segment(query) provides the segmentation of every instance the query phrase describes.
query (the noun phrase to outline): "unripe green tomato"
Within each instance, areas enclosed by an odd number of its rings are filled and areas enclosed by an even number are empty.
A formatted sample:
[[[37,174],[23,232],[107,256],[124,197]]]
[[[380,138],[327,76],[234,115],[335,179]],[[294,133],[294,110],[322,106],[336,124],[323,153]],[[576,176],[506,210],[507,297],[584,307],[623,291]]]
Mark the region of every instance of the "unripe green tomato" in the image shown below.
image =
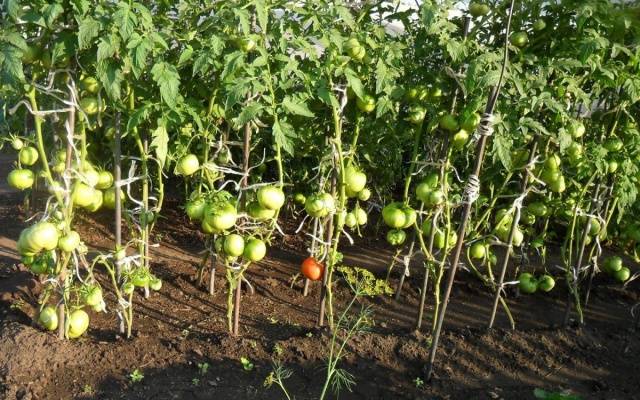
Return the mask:
[[[375,98],[369,95],[364,95],[364,97],[362,98],[357,98],[356,103],[356,104],[358,108],[361,112],[369,113],[375,110],[376,105],[376,101]]]
[[[472,258],[477,259],[483,259],[485,256],[487,251],[486,250],[486,244],[482,242],[475,242],[470,249],[470,254]]]
[[[244,250],[245,244],[244,240],[242,236],[237,234],[230,234],[225,237],[223,249],[226,255],[233,257],[238,257],[242,255]]]
[[[440,118],[439,125],[442,129],[452,132],[457,132],[460,128],[455,116],[451,114],[445,114]]]
[[[478,113],[474,113],[468,116],[462,121],[461,126],[462,129],[468,132],[474,132],[479,124],[481,119],[481,117]]]
[[[363,209],[358,207],[359,208],[356,208],[354,212],[356,217],[356,223],[361,226],[366,224],[368,219],[367,213]]]
[[[546,23],[543,19],[539,19],[535,21],[532,26],[533,30],[537,32],[544,30],[546,27]]]
[[[19,138],[15,137],[11,142],[11,145],[13,149],[17,151],[21,150],[24,146],[24,145],[23,141]]]
[[[358,199],[361,201],[366,201],[370,199],[371,193],[370,189],[366,188],[363,188],[358,194]]]
[[[406,234],[403,230],[399,230],[395,229],[387,232],[386,238],[387,242],[393,246],[399,246],[403,244],[406,239]]]
[[[28,169],[16,169],[11,171],[7,177],[7,181],[10,186],[16,189],[20,190],[24,190],[32,187],[35,180],[35,177],[32,171]]]
[[[469,4],[469,13],[474,17],[478,17],[486,15],[489,13],[490,9],[488,5],[484,3],[475,1]]]
[[[549,292],[553,289],[555,285],[555,281],[554,278],[547,274],[545,274],[539,279],[538,284],[538,288],[544,292]]]
[[[532,294],[536,292],[538,288],[538,282],[532,274],[526,272],[520,274],[518,278],[519,282],[519,288],[522,293],[528,294]]]
[[[522,31],[513,33],[510,39],[511,44],[516,47],[521,48],[527,45],[528,41],[528,36],[526,32]]]
[[[32,166],[39,160],[39,155],[37,149],[31,146],[27,146],[22,148],[19,153],[19,160],[22,165],[27,166]]]

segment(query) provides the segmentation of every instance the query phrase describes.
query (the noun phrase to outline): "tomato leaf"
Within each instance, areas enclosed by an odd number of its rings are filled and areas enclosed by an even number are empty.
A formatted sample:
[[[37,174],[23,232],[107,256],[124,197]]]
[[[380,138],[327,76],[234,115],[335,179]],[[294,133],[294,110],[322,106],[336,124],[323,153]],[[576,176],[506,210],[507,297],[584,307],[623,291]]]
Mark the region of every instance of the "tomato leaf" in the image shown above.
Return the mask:
[[[168,150],[169,136],[163,119],[158,119],[158,126],[152,133],[152,139],[150,147],[155,150],[156,157],[160,163],[162,169],[164,167],[166,160]]]
[[[234,122],[237,129],[240,129],[241,127],[254,119],[259,116],[263,109],[262,105],[256,102],[253,102],[242,109],[242,110]]]
[[[174,108],[179,94],[178,91],[180,84],[180,78],[179,74],[174,66],[165,62],[160,62],[155,64],[151,70],[151,72],[153,79],[158,85],[160,89],[161,98],[170,108]]]
[[[256,13],[258,24],[260,27],[262,32],[265,33],[267,32],[268,20],[268,15],[269,11],[265,5],[264,0],[255,0]]]
[[[182,66],[192,58],[194,52],[192,47],[188,45],[185,48],[182,52],[179,58],[178,63],[178,67]]]
[[[349,86],[358,97],[362,99],[366,94],[361,81],[355,72],[351,69],[347,68],[344,72]]]
[[[22,53],[19,49],[13,46],[3,44],[5,43],[0,42],[0,82],[21,82],[25,80],[24,76],[22,63],[21,59]]]
[[[121,92],[121,85],[123,78],[122,72],[112,60],[98,65],[96,70],[98,78],[102,84],[108,96],[113,99],[119,99]]]
[[[288,113],[308,117],[314,117],[314,115],[309,109],[305,102],[299,98],[294,98],[291,96],[285,96],[282,103],[283,107]]]
[[[296,137],[295,131],[292,125],[284,121],[277,120],[274,124],[272,128],[273,133],[275,141],[284,151],[293,156],[294,150],[293,143],[291,139]]]
[[[85,49],[90,47],[94,38],[98,36],[100,29],[100,23],[91,17],[88,17],[80,22],[78,29],[78,45],[80,49]]]
[[[124,41],[127,41],[133,32],[137,23],[137,17],[132,11],[128,3],[124,2],[120,2],[118,5],[118,10],[113,15],[113,19],[115,24],[118,28],[120,35]]]

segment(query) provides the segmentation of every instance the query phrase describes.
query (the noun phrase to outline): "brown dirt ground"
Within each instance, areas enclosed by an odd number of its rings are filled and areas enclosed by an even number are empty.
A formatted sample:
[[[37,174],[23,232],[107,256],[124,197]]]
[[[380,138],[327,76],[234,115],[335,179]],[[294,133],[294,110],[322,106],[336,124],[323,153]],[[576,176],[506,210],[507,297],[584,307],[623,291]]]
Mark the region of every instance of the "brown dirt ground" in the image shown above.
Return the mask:
[[[25,223],[20,196],[0,187],[0,388],[0,399],[267,399],[285,398],[277,387],[264,388],[262,383],[271,370],[271,360],[278,359],[294,373],[286,382],[290,394],[297,399],[318,399],[322,384],[329,332],[315,326],[320,288],[314,284],[308,297],[301,296],[302,281],[291,282],[304,253],[300,239],[288,234],[270,249],[268,259],[253,266],[247,275],[257,292],[253,295],[245,293],[242,300],[241,337],[230,337],[226,332],[224,275],[218,274],[216,294],[211,296],[192,282],[203,238],[182,214],[176,201],[168,201],[166,217],[157,229],[163,236],[154,256],[153,271],[165,281],[162,289],[146,300],[136,295],[134,336],[130,341],[117,337],[115,313],[92,314],[89,333],[75,341],[62,341],[32,324],[41,284],[18,262],[12,246]],[[587,399],[640,399],[636,366],[640,365],[640,338],[632,329],[631,306],[640,300],[637,280],[624,290],[606,279],[598,280],[586,317],[588,323],[582,328],[557,329],[563,313],[565,295],[562,282],[548,295],[518,296],[510,292],[508,299],[519,326],[511,331],[502,313],[495,330],[485,330],[492,295],[474,278],[463,272],[457,277],[433,382],[417,388],[414,379],[422,375],[429,345],[428,328],[431,322],[431,304],[426,311],[426,323],[421,332],[414,331],[413,323],[419,298],[420,268],[416,264],[398,303],[388,296],[362,300],[363,304],[373,307],[375,327],[351,341],[342,366],[352,374],[357,384],[351,390],[339,393],[341,399],[533,399],[534,388],[576,393]],[[383,276],[392,251],[381,242],[360,240],[355,246],[345,246],[346,264],[366,267]],[[82,235],[96,250],[111,247],[109,215],[81,216]],[[337,290],[338,310],[349,299],[349,291],[341,285]],[[239,357],[249,358],[255,366],[252,371],[244,371]],[[145,378],[136,384],[127,377],[137,368]],[[208,372],[200,374],[197,364],[209,363]],[[114,305],[113,293],[106,293],[107,304]]]

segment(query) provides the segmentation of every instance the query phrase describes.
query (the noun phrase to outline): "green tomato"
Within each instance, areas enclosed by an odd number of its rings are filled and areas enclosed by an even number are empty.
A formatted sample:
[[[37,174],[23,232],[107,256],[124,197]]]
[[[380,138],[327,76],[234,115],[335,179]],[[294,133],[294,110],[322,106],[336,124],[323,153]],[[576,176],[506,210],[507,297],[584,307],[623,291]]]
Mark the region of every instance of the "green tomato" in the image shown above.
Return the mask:
[[[102,191],[93,189],[93,198],[91,204],[84,208],[91,212],[95,212],[99,210],[103,203],[103,195]]]
[[[162,287],[162,280],[154,276],[150,278],[149,284],[149,288],[154,291],[159,291]]]
[[[486,255],[487,251],[487,248],[485,243],[481,242],[475,242],[470,249],[470,254],[472,258],[477,259],[484,259]]]
[[[266,253],[266,244],[262,240],[255,238],[249,238],[246,243],[242,254],[245,259],[252,262],[256,262],[261,261],[265,257]]]
[[[356,103],[357,106],[360,111],[365,113],[369,113],[375,110],[376,104],[376,99],[370,95],[365,95],[361,98],[357,98]]]
[[[519,282],[519,288],[522,293],[528,294],[532,294],[536,292],[538,288],[538,283],[532,274],[525,272],[520,274],[518,278]]]
[[[454,149],[459,150],[463,149],[464,147],[467,143],[469,139],[469,135],[467,131],[463,129],[461,129],[455,134],[454,135],[452,139],[452,144]]]
[[[371,191],[367,188],[363,188],[358,194],[358,200],[363,201],[368,201],[371,195]]]
[[[522,31],[518,32],[516,32],[511,35],[510,39],[510,43],[514,46],[520,48],[521,48],[527,45],[528,41],[528,36],[526,32]]]
[[[206,224],[213,228],[214,232],[219,233],[229,229],[235,225],[237,218],[237,211],[234,205],[225,201],[225,203],[209,204],[205,207],[203,219],[203,224]]]
[[[626,267],[622,267],[619,271],[614,272],[613,277],[618,281],[622,283],[626,282],[630,277],[631,273],[630,269]]]
[[[256,43],[253,39],[249,37],[246,37],[239,40],[239,46],[242,51],[246,53],[250,52],[255,49],[256,45]]]
[[[613,256],[606,259],[605,258],[604,264],[605,270],[610,273],[614,273],[619,271],[623,268],[622,259],[617,256]]]
[[[43,250],[49,251],[55,249],[58,244],[59,235],[55,225],[49,222],[43,222],[39,222],[34,225],[23,230],[17,244],[19,250],[22,249],[26,250],[31,253],[37,253]]]
[[[365,174],[354,167],[350,166],[345,169],[344,174],[345,183],[347,188],[353,192],[358,193],[364,189],[367,181],[367,178]]]
[[[98,178],[95,186],[97,189],[104,190],[109,188],[113,185],[114,179],[113,175],[108,171],[103,170],[99,172],[98,173]]]
[[[68,338],[76,338],[82,335],[87,329],[89,325],[89,315],[84,311],[79,309],[72,312],[68,317]]]
[[[175,174],[183,176],[190,176],[197,172],[200,167],[199,161],[196,155],[192,154],[188,154],[181,158],[178,162],[175,169]]]
[[[402,206],[402,210],[405,216],[405,222],[402,228],[406,229],[410,227],[416,222],[417,216],[416,212],[411,207],[407,206]]]
[[[586,130],[585,125],[580,121],[573,121],[569,124],[568,131],[572,137],[576,139],[581,137],[585,134]]]
[[[544,292],[549,292],[553,289],[555,285],[555,281],[553,277],[547,274],[545,274],[539,279],[538,284],[538,288]]]
[[[612,159],[607,161],[607,169],[608,173],[612,174],[616,172],[618,169],[619,164],[618,163],[617,161]]]
[[[33,45],[27,45],[22,51],[21,61],[25,64],[30,64],[35,62],[39,60],[42,54],[42,50],[39,46]]]
[[[229,256],[233,257],[237,257],[242,255],[244,251],[245,245],[244,239],[241,235],[237,234],[230,234],[225,237],[223,248],[225,253]]]
[[[314,194],[306,198],[305,205],[305,209],[308,214],[313,217],[320,218],[324,217],[329,214],[325,207],[324,201],[322,200],[321,196],[317,194]]]
[[[24,146],[24,143],[20,138],[16,137],[11,141],[11,145],[13,149],[17,151],[21,150]]]
[[[13,188],[20,190],[24,190],[32,187],[35,179],[34,175],[32,171],[28,169],[16,169],[11,171],[7,177],[7,181],[9,185]]]
[[[402,208],[402,203],[394,202],[384,207],[382,211],[383,220],[388,226],[394,229],[398,229],[404,227],[407,222],[406,218],[408,218]]]
[[[414,125],[418,125],[422,123],[423,122],[426,115],[426,111],[423,107],[419,106],[414,106],[409,110],[408,121]]]
[[[69,231],[69,233],[64,236],[60,237],[58,241],[58,248],[64,252],[70,253],[76,249],[79,245],[81,240],[78,232],[74,231]]]
[[[149,275],[148,271],[147,271],[142,268],[140,268],[133,271],[130,277],[131,283],[136,287],[145,287],[148,285],[149,281]]]
[[[432,187],[427,183],[426,182],[422,182],[416,186],[416,196],[420,201],[424,203],[428,203],[432,191]]]
[[[22,148],[19,153],[19,160],[21,165],[29,166],[33,166],[37,162],[39,158],[39,154],[36,148],[31,146],[27,146]]]
[[[206,205],[206,201],[201,197],[196,197],[196,198],[188,201],[185,205],[185,210],[187,215],[191,221],[196,221],[201,222],[203,218]]]
[[[550,156],[545,160],[544,167],[545,170],[554,171],[554,172],[559,170],[561,165],[561,160],[559,155],[557,154],[553,154]]]
[[[82,111],[83,111],[89,116],[97,114],[99,110],[99,107],[97,98],[90,96],[89,97],[85,97],[81,99],[79,105]]]
[[[47,330],[52,331],[56,330],[59,322],[57,312],[55,307],[50,305],[46,305],[39,314],[38,319],[38,324]]]
[[[294,196],[294,201],[295,203],[300,205],[304,205],[306,198],[304,194],[300,193],[296,193]]]
[[[469,5],[469,13],[474,17],[478,17],[486,15],[489,13],[490,9],[488,5],[484,3],[480,2],[471,2]]]
[[[354,212],[356,219],[356,223],[361,226],[366,224],[368,219],[367,213],[363,209],[358,207],[359,208],[356,208]]]
[[[80,207],[90,207],[95,200],[95,189],[89,186],[84,183],[78,181],[73,185],[71,197],[73,204]]]
[[[539,19],[535,21],[532,26],[533,30],[537,32],[544,30],[546,27],[546,23],[543,19]]]
[[[433,190],[429,195],[428,200],[424,203],[430,206],[437,206],[443,204],[445,199],[445,196],[442,190],[438,189],[437,190]]]
[[[103,193],[103,204],[107,209],[111,209],[111,210],[115,208],[116,200],[116,198],[115,200],[116,194],[115,187],[113,187],[106,189]],[[125,198],[125,194],[123,190],[121,188],[120,190],[120,200],[121,204],[124,203]]]
[[[345,221],[344,221],[346,226],[352,229],[353,228],[357,226],[357,220],[354,212],[348,212],[345,216]]]
[[[561,193],[565,191],[566,189],[565,179],[564,176],[560,176],[557,180],[549,182],[549,187],[551,191],[557,193]]]
[[[477,113],[474,113],[468,116],[462,121],[461,126],[462,129],[468,132],[474,132],[479,124],[481,120],[481,116]]]
[[[80,82],[80,87],[84,90],[88,92],[88,93],[95,94],[99,91],[100,86],[99,83],[96,78],[89,76],[82,78]]]
[[[459,131],[460,127],[455,116],[451,114],[446,114],[441,117],[439,121],[439,125],[441,128],[450,132],[454,132]]]
[[[399,230],[395,229],[387,232],[386,237],[387,242],[393,246],[399,246],[403,244],[406,239],[406,234],[403,230]]]
[[[609,152],[619,152],[624,146],[624,144],[622,140],[617,137],[613,137],[607,138],[604,143],[604,145],[605,149]]]
[[[266,208],[262,207],[259,202],[255,201],[249,203],[247,207],[247,212],[249,216],[255,219],[260,221],[264,221],[269,220],[274,218],[277,210],[273,210]]]
[[[258,190],[257,195],[257,199],[260,205],[264,208],[271,210],[277,210],[281,208],[284,204],[285,200],[285,195],[281,188],[275,186],[269,185],[271,186],[263,186]]]
[[[100,286],[94,285],[96,286],[89,286],[83,289],[83,294],[82,298],[84,303],[88,306],[93,307],[98,305],[103,302],[103,295],[102,290]]]
[[[135,288],[135,285],[131,282],[127,282],[123,284],[122,288],[122,292],[126,295],[130,295],[134,292]]]

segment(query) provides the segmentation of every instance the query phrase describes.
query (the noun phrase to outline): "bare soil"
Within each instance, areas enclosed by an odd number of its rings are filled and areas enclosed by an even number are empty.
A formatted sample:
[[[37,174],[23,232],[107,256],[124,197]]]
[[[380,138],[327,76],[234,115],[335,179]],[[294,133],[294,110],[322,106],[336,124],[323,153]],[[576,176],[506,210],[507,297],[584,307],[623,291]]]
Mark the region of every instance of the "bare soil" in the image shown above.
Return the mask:
[[[13,246],[25,219],[21,196],[0,187],[0,399],[272,399],[285,398],[277,387],[266,388],[262,385],[275,359],[294,372],[285,383],[293,399],[318,399],[324,378],[324,363],[330,332],[316,326],[320,285],[312,284],[309,296],[301,296],[302,280],[292,280],[304,255],[302,239],[293,235],[294,227],[285,228],[292,234],[279,239],[270,249],[268,258],[249,269],[248,277],[256,292],[242,297],[241,336],[232,338],[226,331],[226,288],[223,273],[218,271],[216,293],[212,296],[192,281],[202,246],[202,236],[182,214],[176,201],[168,201],[165,217],[157,227],[159,247],[154,251],[153,271],[164,280],[163,288],[146,299],[136,295],[134,337],[129,340],[118,337],[115,313],[91,313],[90,331],[78,340],[60,342],[54,334],[42,331],[33,323],[42,284],[20,264]],[[362,300],[362,304],[373,307],[375,324],[370,333],[360,335],[349,342],[348,353],[341,366],[353,375],[356,385],[339,393],[341,399],[534,399],[533,390],[569,391],[586,399],[640,399],[637,369],[640,364],[640,340],[629,309],[640,300],[638,281],[624,289],[610,281],[598,280],[586,313],[586,324],[582,327],[560,328],[566,294],[562,280],[551,293],[519,297],[510,290],[508,301],[518,323],[514,331],[501,311],[495,330],[486,330],[492,295],[475,277],[463,272],[457,277],[433,382],[416,385],[415,378],[422,377],[428,352],[433,300],[429,298],[422,331],[413,329],[421,284],[420,265],[415,264],[399,301],[385,296]],[[344,248],[346,265],[366,267],[382,278],[393,252],[383,242],[362,240]],[[111,248],[110,214],[80,217],[83,238],[95,249]],[[343,285],[337,287],[337,310],[350,299],[350,291]],[[145,377],[135,384],[128,376],[137,368]],[[255,367],[246,372],[239,358],[247,357]],[[113,308],[115,296],[107,291],[106,302]],[[389,282],[396,287],[398,267]],[[206,363],[210,366],[204,374],[197,365]]]

